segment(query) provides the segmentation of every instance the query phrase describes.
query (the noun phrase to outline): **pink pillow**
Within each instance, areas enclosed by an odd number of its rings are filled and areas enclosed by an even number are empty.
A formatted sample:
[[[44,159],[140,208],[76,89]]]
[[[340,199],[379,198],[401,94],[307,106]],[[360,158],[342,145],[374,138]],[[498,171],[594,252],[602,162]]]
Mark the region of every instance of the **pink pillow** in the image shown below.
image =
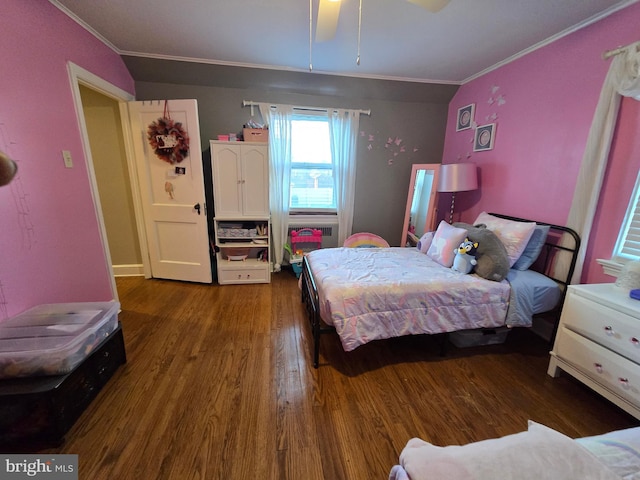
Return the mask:
[[[445,267],[450,268],[453,264],[455,255],[454,251],[466,237],[467,233],[467,229],[454,227],[444,221],[441,221],[436,231],[430,246],[426,254],[433,260]]]
[[[488,229],[495,233],[504,245],[506,249],[511,267],[516,263],[525,249],[536,227],[536,222],[526,222],[514,221],[493,216],[483,211],[475,220],[474,225],[485,224]]]

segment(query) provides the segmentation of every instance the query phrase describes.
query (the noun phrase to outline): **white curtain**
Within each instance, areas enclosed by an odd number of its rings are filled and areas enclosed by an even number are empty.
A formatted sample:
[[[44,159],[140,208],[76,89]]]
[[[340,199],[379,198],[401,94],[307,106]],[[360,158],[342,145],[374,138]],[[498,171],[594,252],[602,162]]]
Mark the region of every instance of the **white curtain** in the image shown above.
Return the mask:
[[[336,197],[338,216],[338,245],[342,245],[344,241],[352,232],[355,190],[357,141],[358,137],[360,112],[350,110],[338,109],[328,113],[332,160],[334,164],[334,170],[336,189]]]
[[[291,143],[291,120],[293,113],[293,107],[288,105],[275,105],[260,103],[259,107],[263,120],[269,127],[269,192],[271,215],[271,229],[273,264],[275,273],[280,271],[283,259],[283,248],[288,238],[288,224],[290,189]]]
[[[567,225],[577,231],[582,241],[572,283],[580,283],[587,246],[606,168],[622,95],[640,100],[640,41],[627,47],[624,51],[613,58],[603,86],[589,133],[568,218]]]

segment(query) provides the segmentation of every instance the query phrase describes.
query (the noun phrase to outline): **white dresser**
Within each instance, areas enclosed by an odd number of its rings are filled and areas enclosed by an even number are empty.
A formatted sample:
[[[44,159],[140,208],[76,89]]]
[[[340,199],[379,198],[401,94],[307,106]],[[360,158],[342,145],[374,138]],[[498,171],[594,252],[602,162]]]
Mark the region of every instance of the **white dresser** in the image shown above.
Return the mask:
[[[627,290],[621,289],[612,284],[569,285],[547,373],[555,378],[563,370],[637,418],[640,418],[640,301],[630,298]]]

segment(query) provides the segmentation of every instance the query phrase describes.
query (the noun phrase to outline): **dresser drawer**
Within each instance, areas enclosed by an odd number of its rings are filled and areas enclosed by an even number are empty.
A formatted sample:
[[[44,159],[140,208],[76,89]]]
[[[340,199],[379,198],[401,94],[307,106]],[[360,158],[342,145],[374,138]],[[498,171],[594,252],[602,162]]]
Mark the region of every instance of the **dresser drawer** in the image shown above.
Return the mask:
[[[600,344],[640,364],[640,321],[626,314],[579,295],[569,295],[564,308],[561,322],[565,327],[591,339]]]
[[[640,404],[640,369],[638,365],[597,344],[573,331],[566,328],[560,328],[553,351],[557,357],[570,364],[607,389],[635,404]]]
[[[218,280],[220,284],[239,283],[268,283],[268,270],[265,268],[232,268],[226,269],[219,269],[218,274]]]

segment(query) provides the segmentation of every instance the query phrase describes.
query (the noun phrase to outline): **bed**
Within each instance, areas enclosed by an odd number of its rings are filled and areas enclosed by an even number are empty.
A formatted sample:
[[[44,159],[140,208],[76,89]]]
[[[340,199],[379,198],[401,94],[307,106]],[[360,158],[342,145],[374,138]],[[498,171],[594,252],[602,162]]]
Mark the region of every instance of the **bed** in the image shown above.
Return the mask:
[[[528,430],[523,432],[464,445],[437,446],[417,438],[411,439],[400,454],[399,463],[391,468],[388,480],[433,480],[437,479],[458,480],[512,480],[567,480],[571,479],[592,480],[631,480],[640,478],[640,427],[624,429],[595,436],[573,439],[543,425],[529,420]]]
[[[567,227],[497,214],[482,212],[473,225],[441,223],[436,231],[425,234],[416,248],[330,248],[313,251],[304,256],[300,281],[302,300],[305,304],[312,332],[314,368],[319,368],[320,335],[337,332],[345,352],[375,340],[416,334],[447,335],[452,332],[470,332],[531,326],[532,318],[547,313],[558,319],[566,288],[572,276],[580,243],[579,235]],[[463,238],[479,238],[477,264],[471,274],[464,274],[451,268],[454,261],[454,250]],[[536,237],[536,248],[529,248]],[[523,268],[517,266],[526,257]]]

